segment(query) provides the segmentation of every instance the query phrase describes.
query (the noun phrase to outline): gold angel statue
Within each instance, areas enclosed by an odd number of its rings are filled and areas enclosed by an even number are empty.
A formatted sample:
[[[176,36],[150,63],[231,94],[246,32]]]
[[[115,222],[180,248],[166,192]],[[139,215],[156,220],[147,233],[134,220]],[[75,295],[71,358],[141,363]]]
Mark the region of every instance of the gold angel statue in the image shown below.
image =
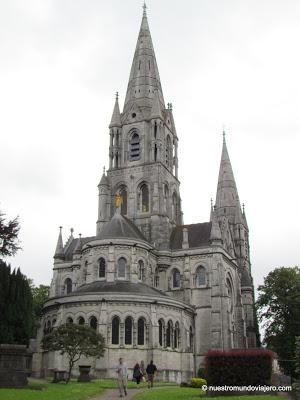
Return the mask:
[[[115,197],[115,204],[116,208],[122,207],[121,206],[123,203],[123,198],[120,193],[117,193]]]

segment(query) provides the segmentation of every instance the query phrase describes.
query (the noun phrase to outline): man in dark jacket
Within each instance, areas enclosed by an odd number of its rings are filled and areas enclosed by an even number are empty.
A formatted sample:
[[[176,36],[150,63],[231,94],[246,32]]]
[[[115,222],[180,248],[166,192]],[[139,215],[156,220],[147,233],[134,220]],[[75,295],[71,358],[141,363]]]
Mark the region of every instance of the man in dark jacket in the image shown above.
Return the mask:
[[[146,369],[146,371],[148,379],[148,389],[153,388],[153,384],[154,376],[157,371],[157,367],[156,366],[153,362],[153,360],[151,360]]]

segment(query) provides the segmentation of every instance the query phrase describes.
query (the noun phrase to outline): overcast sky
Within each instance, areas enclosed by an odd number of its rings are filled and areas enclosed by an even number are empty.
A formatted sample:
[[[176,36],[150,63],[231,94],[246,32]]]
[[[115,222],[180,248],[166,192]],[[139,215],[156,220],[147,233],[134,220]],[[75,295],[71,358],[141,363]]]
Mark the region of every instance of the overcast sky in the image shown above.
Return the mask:
[[[298,209],[299,201],[300,63],[300,0],[148,0],[148,17],[166,103],[172,101],[179,142],[179,174],[185,223],[209,221],[210,198],[215,199],[222,143],[222,124],[226,126],[228,148],[241,201],[245,203],[250,235],[252,269],[256,287],[275,266],[293,266],[299,264],[300,235]],[[68,237],[70,227],[86,236],[95,235],[97,212],[97,187],[104,165],[108,166],[108,126],[113,108],[115,91],[119,91],[122,106],[142,15],[142,2],[137,0],[9,0],[0,2],[0,160],[0,209],[10,217],[20,216],[22,249],[10,262],[38,284],[49,284],[52,276],[52,267],[59,226],[63,226],[64,241]]]

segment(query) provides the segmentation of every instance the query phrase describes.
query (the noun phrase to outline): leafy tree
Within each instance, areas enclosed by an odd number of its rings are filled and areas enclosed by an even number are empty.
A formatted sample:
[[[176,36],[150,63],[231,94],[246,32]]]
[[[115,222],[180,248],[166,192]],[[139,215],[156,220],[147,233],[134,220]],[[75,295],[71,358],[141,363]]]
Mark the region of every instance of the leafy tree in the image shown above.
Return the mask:
[[[12,220],[6,221],[5,216],[0,210],[0,257],[13,256],[21,248],[19,245],[18,235],[20,228],[18,217],[17,217]]]
[[[34,327],[34,331],[33,336],[36,336],[37,330],[39,328],[40,324],[40,318],[41,320],[43,306],[49,295],[49,291],[50,287],[46,285],[43,285],[35,286],[32,279],[28,279],[28,280],[30,287],[33,300],[33,311]]]
[[[55,328],[54,328],[52,332],[44,336],[42,340],[42,346],[44,350],[53,351],[60,351],[61,355],[66,354],[68,357],[69,366],[68,373],[68,382],[70,379],[72,370],[74,365],[80,358],[81,356],[101,358],[104,353],[104,337],[93,329],[85,325],[65,324]]]
[[[291,268],[281,267],[270,272],[264,281],[264,284],[258,287],[259,295],[257,303],[260,321],[262,322],[265,329],[264,343],[278,354],[279,362],[280,366],[287,375],[295,376],[295,337],[300,334],[300,271],[298,267]]]
[[[30,337],[32,337],[33,320],[32,309],[32,297],[29,284],[25,276],[21,273],[20,268],[11,272],[11,267],[2,260],[0,258],[0,314],[1,318],[0,329],[0,343],[9,343],[28,344]]]

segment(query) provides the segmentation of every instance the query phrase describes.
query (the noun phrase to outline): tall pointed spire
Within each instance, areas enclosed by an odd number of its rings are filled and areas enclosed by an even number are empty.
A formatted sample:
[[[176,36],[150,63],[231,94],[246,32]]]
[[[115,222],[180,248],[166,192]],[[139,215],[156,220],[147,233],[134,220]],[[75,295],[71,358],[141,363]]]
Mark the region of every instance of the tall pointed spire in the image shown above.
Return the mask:
[[[230,218],[230,222],[234,223],[237,210],[237,207],[240,211],[240,205],[238,193],[234,176],[226,144],[225,132],[223,129],[223,144],[221,160],[220,166],[216,199],[215,207],[218,216],[222,215],[226,215]]]
[[[165,107],[162,89],[154,50],[148,23],[145,2],[143,8],[143,15],[140,29],[135,52],[132,64],[128,85],[124,106],[124,113],[126,114],[130,111],[133,104],[134,104],[150,113],[154,96],[157,89],[160,103],[163,108]]]
[[[55,259],[63,259],[64,257],[64,249],[62,237],[62,228],[60,225],[59,230],[60,228],[58,239],[56,248],[54,256]]]
[[[118,92],[116,92],[116,94],[115,103],[111,120],[109,127],[120,127],[121,125],[121,119],[119,106],[118,97]]]

